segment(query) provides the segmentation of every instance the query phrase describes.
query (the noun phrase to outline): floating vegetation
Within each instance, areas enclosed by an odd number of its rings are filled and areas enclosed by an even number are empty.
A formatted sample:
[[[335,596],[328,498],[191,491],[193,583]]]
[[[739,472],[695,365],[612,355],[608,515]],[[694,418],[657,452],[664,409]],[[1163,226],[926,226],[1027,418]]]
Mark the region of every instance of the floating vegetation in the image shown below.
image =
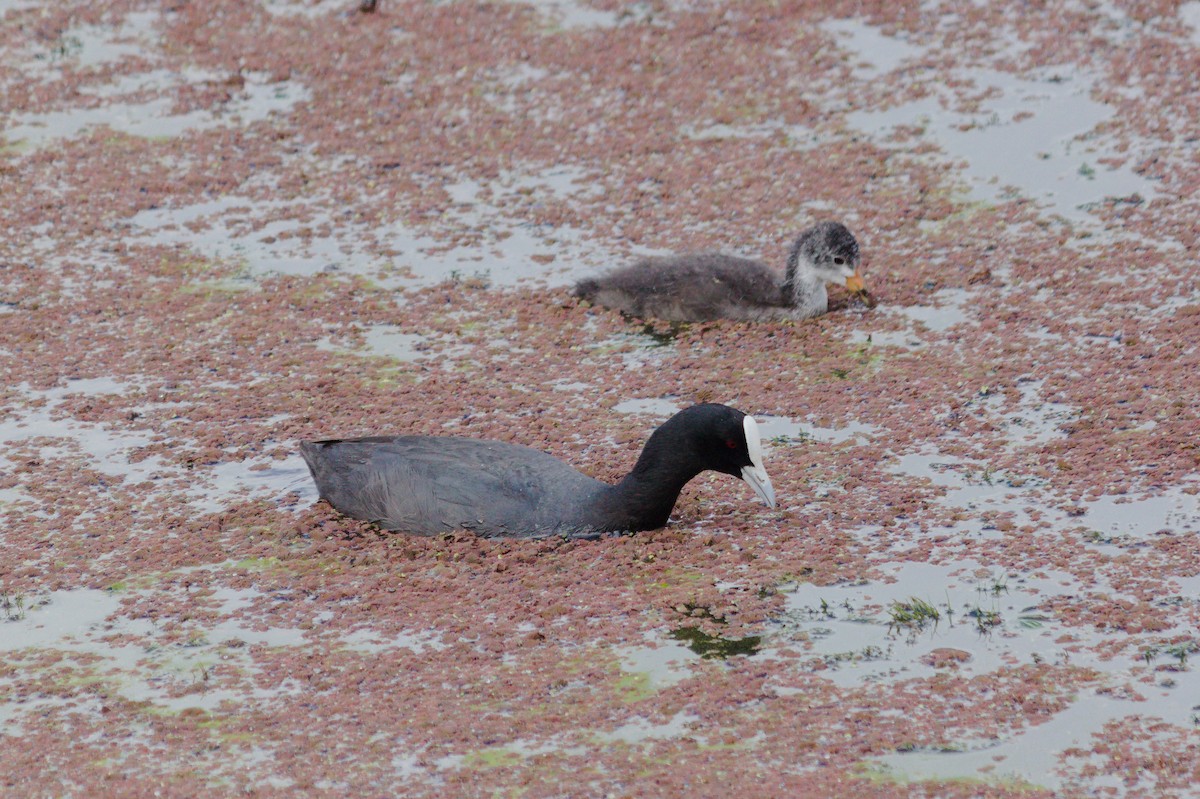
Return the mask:
[[[3,613],[5,621],[18,621],[23,620],[26,616],[27,609],[25,596],[19,593],[14,595],[7,592],[0,592],[0,613]]]
[[[694,626],[689,626],[672,630],[669,635],[673,639],[685,642],[690,650],[704,659],[726,659],[732,656],[741,655],[751,656],[758,653],[761,645],[761,636],[748,636],[737,639],[731,639],[711,635]]]
[[[995,610],[986,610],[978,606],[969,610],[966,615],[973,620],[976,628],[982,634],[988,634],[996,627],[1001,625],[1003,621],[999,611]]]
[[[710,606],[687,602],[679,604],[675,608],[676,612],[688,617],[695,618],[709,619],[721,624],[725,624],[726,620],[723,616],[719,616],[712,613]]]
[[[1130,536],[1126,535],[1108,533],[1093,529],[1085,532],[1084,536],[1086,541],[1089,543],[1101,545],[1111,545],[1120,546],[1126,543],[1130,540]]]
[[[104,4],[4,1],[3,215],[12,240],[0,261],[5,361],[0,598],[5,779],[29,797],[151,792],[382,795],[871,795],[1196,797],[1200,729],[1200,493],[1193,410],[1200,300],[1193,288],[1197,160],[1181,123],[1200,3],[1175,3],[1148,21],[1127,3],[1054,3],[1032,16],[1014,2],[942,4],[947,14],[879,2],[864,18],[800,3],[771,4],[769,21],[729,3],[408,3],[402,19],[356,14],[362,0],[213,4]],[[610,478],[660,417],[701,399],[735,403],[759,418],[784,507],[766,519],[735,480],[715,476],[722,499],[688,491],[668,529],[584,542],[383,533],[337,519],[318,497],[293,442],[309,436],[440,432],[566,448],[595,477]],[[776,267],[794,226],[826,213],[864,227],[864,269],[884,303],[873,313],[840,286],[827,317],[798,323],[628,324],[570,300],[571,281],[651,248],[763,253]],[[793,49],[819,43],[821,55],[767,70],[750,52]],[[815,87],[795,114],[773,107],[798,86]],[[673,148],[672,130],[714,131]],[[608,125],[557,124],[594,116],[600,100]],[[370,57],[344,58],[348,34]],[[717,31],[701,50],[688,32]],[[732,91],[712,99],[713,76]]]
[[[462,270],[456,269],[451,269],[448,274],[447,281],[453,285],[469,289],[486,289],[490,287],[492,283],[491,271],[488,269],[474,271],[471,275],[466,275]]]
[[[1017,620],[1019,625],[1023,628],[1028,629],[1039,629],[1052,618],[1047,614],[1037,612],[1037,607],[1031,607],[1022,610]]]
[[[890,619],[888,627],[891,633],[903,628],[913,632],[922,630],[931,623],[935,628],[942,615],[933,604],[916,597],[911,597],[907,600],[893,602],[888,611]]]
[[[859,649],[822,655],[821,659],[828,668],[836,668],[845,665],[886,660],[890,659],[892,655],[892,648],[889,644],[887,649],[874,645],[867,645]]]
[[[646,322],[623,313],[622,315],[627,321],[636,322],[641,322],[640,333],[650,339],[649,346],[656,347],[666,347],[674,344],[680,334],[687,331],[690,327],[689,323],[676,322],[662,323]]]
[[[980,592],[987,592],[994,596],[998,596],[1008,593],[1007,579],[1002,575],[989,578],[988,583],[980,588]]]
[[[1178,662],[1171,667],[1182,672],[1188,668],[1187,663],[1189,656],[1200,652],[1200,642],[1194,639],[1189,639],[1168,644],[1149,646],[1142,650],[1142,657],[1148,665],[1161,656]]]

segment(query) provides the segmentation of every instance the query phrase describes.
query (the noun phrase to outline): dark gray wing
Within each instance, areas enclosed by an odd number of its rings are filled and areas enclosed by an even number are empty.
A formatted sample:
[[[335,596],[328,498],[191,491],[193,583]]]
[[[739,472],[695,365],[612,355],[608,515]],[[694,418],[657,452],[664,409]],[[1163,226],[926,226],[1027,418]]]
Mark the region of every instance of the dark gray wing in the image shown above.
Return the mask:
[[[606,487],[548,454],[519,445],[462,438],[405,436],[306,443],[301,447],[323,497],[344,514],[377,524],[385,529],[429,535],[462,528],[472,529],[483,535],[532,535],[571,531],[580,524],[595,494]]]

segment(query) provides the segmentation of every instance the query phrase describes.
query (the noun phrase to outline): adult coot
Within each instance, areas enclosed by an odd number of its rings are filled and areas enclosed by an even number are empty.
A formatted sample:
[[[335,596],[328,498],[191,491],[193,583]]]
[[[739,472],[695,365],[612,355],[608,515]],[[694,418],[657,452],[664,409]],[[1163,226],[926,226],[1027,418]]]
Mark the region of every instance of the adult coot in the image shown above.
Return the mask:
[[[593,479],[548,454],[523,446],[495,441],[439,436],[390,436],[304,442],[299,446],[323,498],[345,515],[377,524],[384,529],[429,535],[466,527],[483,536],[595,535],[607,531],[638,531],[664,527],[683,486],[703,470],[714,470],[742,478],[769,507],[775,506],[774,490],[763,465],[761,443],[755,419],[733,408],[718,404],[699,404],[678,412],[651,435],[632,471],[615,486]]]
[[[647,258],[599,277],[581,280],[575,286],[575,296],[639,317],[679,321],[704,321],[721,318],[757,321],[803,319],[822,315],[828,310],[827,283],[841,283],[871,303],[857,270],[860,256],[857,240],[845,226],[836,222],[822,222],[804,231],[793,244],[782,281],[776,271],[759,261],[715,253],[703,253]]]

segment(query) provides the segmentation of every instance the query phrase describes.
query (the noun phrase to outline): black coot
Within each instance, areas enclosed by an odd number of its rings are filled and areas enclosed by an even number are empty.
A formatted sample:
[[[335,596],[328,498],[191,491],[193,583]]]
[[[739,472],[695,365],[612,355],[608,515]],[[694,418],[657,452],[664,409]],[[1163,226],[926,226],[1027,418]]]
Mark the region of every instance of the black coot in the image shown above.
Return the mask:
[[[860,258],[857,240],[845,226],[836,222],[822,222],[803,232],[793,245],[782,280],[777,271],[758,261],[715,253],[704,253],[648,258],[598,277],[578,281],[575,296],[639,317],[678,321],[706,321],[720,318],[759,321],[802,319],[823,315],[828,309],[827,283],[842,284],[872,304],[857,270]]]
[[[664,527],[682,487],[703,470],[714,470],[742,478],[769,507],[775,506],[774,490],[763,465],[760,437],[754,419],[733,408],[718,404],[698,404],[677,413],[652,434],[632,471],[615,486],[590,478],[548,454],[516,444],[456,437],[424,436],[374,437],[301,443],[301,450],[323,499],[348,516],[374,523],[385,529],[428,535],[465,528],[484,536],[522,537],[548,535],[586,536],[611,531],[638,531]]]

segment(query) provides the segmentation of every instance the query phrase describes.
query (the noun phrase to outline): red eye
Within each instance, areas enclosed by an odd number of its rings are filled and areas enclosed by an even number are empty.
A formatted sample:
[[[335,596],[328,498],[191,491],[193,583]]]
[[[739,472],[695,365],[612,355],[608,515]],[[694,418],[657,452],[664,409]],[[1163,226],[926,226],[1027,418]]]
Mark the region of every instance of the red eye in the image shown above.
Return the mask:
[[[725,443],[726,443],[727,447],[731,449],[737,449],[737,442],[732,439],[727,439]]]

